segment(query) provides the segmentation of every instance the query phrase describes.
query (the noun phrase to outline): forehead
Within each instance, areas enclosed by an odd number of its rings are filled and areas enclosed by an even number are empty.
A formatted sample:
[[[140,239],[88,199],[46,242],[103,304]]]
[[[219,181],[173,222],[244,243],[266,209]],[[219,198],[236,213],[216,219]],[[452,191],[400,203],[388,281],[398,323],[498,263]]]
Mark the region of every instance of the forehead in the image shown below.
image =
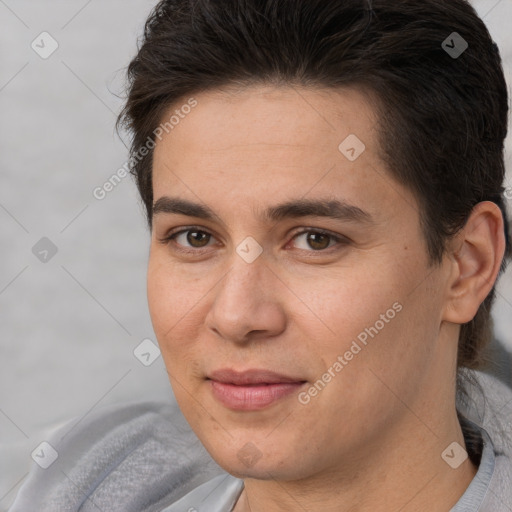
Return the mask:
[[[380,206],[396,207],[397,193],[408,201],[412,200],[409,193],[391,178],[379,156],[380,149],[377,134],[377,117],[369,96],[353,89],[339,90],[265,86],[252,86],[236,90],[216,90],[195,95],[196,106],[180,117],[180,121],[156,143],[153,162],[153,189],[155,201],[164,194],[180,195],[194,200],[203,199],[209,203],[217,201],[241,206],[251,203],[253,212],[265,204],[312,196],[333,196],[351,203],[358,202],[370,214],[377,213]],[[181,102],[176,102],[163,118],[163,122],[188,101],[185,97]]]
[[[276,157],[283,153],[291,154],[283,149],[292,145],[298,161],[305,152],[311,157],[323,152],[323,158],[338,158],[338,145],[350,134],[358,135],[370,149],[374,146],[375,127],[377,119],[367,97],[355,90],[310,89],[286,86],[249,86],[244,88],[215,90],[195,95],[197,105],[180,119],[155,150],[156,163],[162,151],[171,144],[178,150],[181,158],[199,158],[206,153],[222,158],[221,153],[253,155],[263,149]],[[188,100],[184,98],[174,104],[163,117],[163,123]]]

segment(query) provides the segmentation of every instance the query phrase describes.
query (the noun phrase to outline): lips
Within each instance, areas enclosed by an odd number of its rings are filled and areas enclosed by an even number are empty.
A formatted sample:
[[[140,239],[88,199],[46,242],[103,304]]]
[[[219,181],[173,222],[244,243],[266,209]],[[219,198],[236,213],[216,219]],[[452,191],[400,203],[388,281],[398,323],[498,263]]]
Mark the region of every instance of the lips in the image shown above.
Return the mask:
[[[304,385],[306,381],[293,377],[266,370],[252,369],[240,372],[230,369],[222,369],[210,373],[208,377],[213,395],[217,400],[230,409],[237,410],[258,410],[269,406],[278,400],[290,395]]]
[[[266,370],[252,369],[241,372],[229,369],[223,369],[212,372],[209,376],[210,379],[218,382],[242,386],[246,385],[267,384],[275,384],[284,383],[303,382],[303,380],[287,376]]]

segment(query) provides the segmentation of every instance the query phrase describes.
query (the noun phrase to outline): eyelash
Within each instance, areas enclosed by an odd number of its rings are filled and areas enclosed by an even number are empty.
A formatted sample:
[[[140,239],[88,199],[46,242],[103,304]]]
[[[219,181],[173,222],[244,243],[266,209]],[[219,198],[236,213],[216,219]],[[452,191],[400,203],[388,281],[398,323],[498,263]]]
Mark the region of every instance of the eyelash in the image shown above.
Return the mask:
[[[184,233],[192,232],[196,232],[209,235],[214,238],[212,234],[205,230],[196,226],[190,226],[185,229],[181,229],[170,233],[159,241],[165,245],[167,245],[172,241],[178,251],[187,254],[193,254],[197,255],[201,252],[203,248],[192,248],[185,249],[175,242],[176,237]],[[335,241],[337,245],[346,246],[350,241],[346,238],[321,229],[316,229],[308,228],[310,229],[305,229],[295,234],[292,238],[293,240],[301,235],[310,233],[328,236],[331,240]],[[314,250],[298,249],[310,253],[327,253],[331,251],[335,245],[324,249],[318,250]],[[204,249],[208,247],[207,245]]]

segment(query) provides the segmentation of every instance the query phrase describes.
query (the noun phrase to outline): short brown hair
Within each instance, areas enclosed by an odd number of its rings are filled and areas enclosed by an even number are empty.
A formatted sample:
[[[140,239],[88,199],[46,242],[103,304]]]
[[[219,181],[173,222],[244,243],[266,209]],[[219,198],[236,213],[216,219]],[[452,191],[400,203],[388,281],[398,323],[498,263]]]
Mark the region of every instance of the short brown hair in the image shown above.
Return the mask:
[[[127,101],[117,123],[132,132],[131,156],[149,140],[154,141],[154,132],[169,108],[179,100],[206,90],[255,84],[285,84],[324,88],[357,87],[368,91],[378,98],[380,144],[384,160],[391,174],[414,192],[420,206],[420,216],[432,265],[441,261],[448,239],[464,226],[474,206],[481,201],[492,201],[500,207],[505,221],[506,256],[511,255],[503,190],[504,170],[503,147],[507,132],[508,98],[499,52],[483,22],[468,2],[464,0],[164,0],[156,6],[146,23],[142,44],[128,68],[129,85]],[[472,321],[461,326],[458,367],[479,368],[482,351],[492,337],[490,310],[495,294],[494,286]],[[132,168],[151,228],[153,202],[152,179],[152,150],[145,156],[132,159]],[[458,57],[447,50],[466,45],[467,49]]]

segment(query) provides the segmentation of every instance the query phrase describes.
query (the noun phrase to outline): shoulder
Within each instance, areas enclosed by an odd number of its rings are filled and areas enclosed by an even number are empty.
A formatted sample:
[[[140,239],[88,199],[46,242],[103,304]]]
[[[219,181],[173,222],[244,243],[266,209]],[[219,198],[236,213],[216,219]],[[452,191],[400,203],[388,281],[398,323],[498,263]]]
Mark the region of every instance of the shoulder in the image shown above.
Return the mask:
[[[46,441],[57,456],[56,460],[45,469],[34,463],[29,475],[9,512],[30,512],[36,504],[39,512],[72,512],[91,509],[107,510],[111,512],[133,510],[140,512],[156,512],[174,503],[202,484],[217,476],[226,474],[211,458],[190,428],[176,405],[162,402],[139,402],[98,409],[65,425]],[[487,374],[470,370],[466,384],[467,395],[459,398],[459,407],[466,416],[487,431],[495,449],[496,465],[492,481],[493,493],[512,505],[510,482],[512,478],[512,389]],[[235,482],[236,492],[240,490]]]
[[[185,511],[194,512],[218,512],[231,511],[237,502],[244,487],[244,481],[233,476],[225,472],[224,474],[217,476],[197,487],[162,512],[181,512]]]
[[[135,510],[142,512],[157,511],[172,503],[197,486],[224,471],[212,460],[190,428],[176,405],[162,402],[138,402],[103,408],[70,422],[56,432],[44,446],[57,458],[46,469],[35,463],[9,512],[27,512],[34,509],[35,504],[40,512],[61,511],[77,512],[86,502],[100,510],[118,511]],[[48,455],[41,453],[41,461]]]
[[[493,376],[479,371],[470,370],[465,372],[463,381],[466,394],[458,396],[458,407],[464,415],[487,431],[490,435],[496,448],[500,451],[505,451],[512,456],[512,434],[510,426],[512,422],[512,388],[508,386]]]
[[[491,375],[475,371],[469,371],[465,380],[465,387],[467,391],[467,395],[459,398],[459,408],[469,419],[486,431],[492,443],[494,454],[494,466],[492,470],[492,477],[481,510],[491,510],[495,512],[512,509],[512,452],[512,389]]]

